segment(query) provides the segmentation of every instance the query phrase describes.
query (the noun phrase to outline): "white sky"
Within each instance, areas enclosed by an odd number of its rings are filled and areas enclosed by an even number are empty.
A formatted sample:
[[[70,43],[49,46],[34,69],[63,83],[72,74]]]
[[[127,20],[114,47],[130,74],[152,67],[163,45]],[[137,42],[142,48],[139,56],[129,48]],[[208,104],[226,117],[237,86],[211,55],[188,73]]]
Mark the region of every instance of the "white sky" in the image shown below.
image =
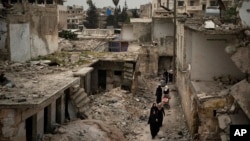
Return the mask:
[[[136,8],[140,8],[140,5],[145,4],[146,4],[152,1],[153,0],[126,0],[127,2],[128,8],[131,9]],[[66,0],[68,1],[63,4],[67,6],[69,5],[70,6],[75,5],[84,6],[84,10],[85,10],[89,7],[88,6],[86,2],[88,0]],[[97,8],[101,8],[106,6],[110,6],[115,7],[112,0],[92,0],[94,4],[95,4]],[[125,0],[119,0],[118,6],[119,4],[121,7],[122,8],[125,2]]]

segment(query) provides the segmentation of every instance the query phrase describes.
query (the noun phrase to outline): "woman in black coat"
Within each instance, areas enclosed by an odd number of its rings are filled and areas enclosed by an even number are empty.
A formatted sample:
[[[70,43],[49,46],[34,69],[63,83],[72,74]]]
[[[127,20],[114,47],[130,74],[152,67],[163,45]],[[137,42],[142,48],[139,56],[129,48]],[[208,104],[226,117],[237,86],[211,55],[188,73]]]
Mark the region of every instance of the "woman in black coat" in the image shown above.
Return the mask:
[[[160,104],[159,103],[157,107],[158,109],[158,116],[159,122],[158,123],[160,128],[162,126],[164,115],[165,117],[165,112],[163,107],[161,103]]]
[[[161,102],[162,100],[162,89],[160,85],[159,85],[156,90],[156,95],[155,93],[156,97],[156,102],[157,104]]]
[[[159,131],[159,125],[158,112],[157,108],[155,109],[154,107],[152,110],[152,113],[150,113],[149,120],[148,119],[148,124],[150,124],[150,130],[152,138],[153,140],[158,133]]]

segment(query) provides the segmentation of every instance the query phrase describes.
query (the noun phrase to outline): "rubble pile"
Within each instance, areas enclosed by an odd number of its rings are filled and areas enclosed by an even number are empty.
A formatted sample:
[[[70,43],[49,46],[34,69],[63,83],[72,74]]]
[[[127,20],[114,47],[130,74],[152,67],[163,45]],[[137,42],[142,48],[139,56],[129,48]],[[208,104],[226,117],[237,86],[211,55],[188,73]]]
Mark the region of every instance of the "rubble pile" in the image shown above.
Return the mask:
[[[111,125],[112,125],[122,130],[122,131],[128,140],[134,140],[135,135],[139,134],[143,129],[142,127],[147,123],[148,115],[148,111],[151,105],[150,99],[148,99],[145,97],[138,97],[134,96],[126,91],[119,89],[121,88],[116,88],[111,91],[104,94],[98,95],[93,95],[92,100],[94,101],[93,102],[90,107],[91,113],[90,111],[89,118],[91,118],[96,119],[107,122]]]
[[[103,141],[126,141],[121,131],[118,129],[108,125],[101,121],[93,120],[75,120],[77,121],[69,122],[71,123],[60,127],[59,127],[55,133],[56,134],[48,134],[44,136],[42,141],[98,141],[96,140]]]
[[[95,50],[100,46],[102,46],[106,44],[108,42],[104,40],[87,39],[86,39],[85,40],[73,41],[65,40],[61,40],[63,41],[59,42],[60,50],[63,51],[83,51],[83,50],[87,51],[91,51]]]
[[[233,85],[239,82],[240,80],[230,75],[220,75],[222,76],[214,77],[213,76],[214,81],[219,82],[219,85]]]
[[[47,140],[42,141],[55,140],[53,139],[60,140],[70,141],[68,140],[77,141],[75,140],[84,141],[98,140],[109,141],[123,141],[123,139],[130,141],[150,141],[151,137],[149,129],[149,125],[147,123],[150,109],[152,104],[155,100],[155,94],[154,96],[155,89],[158,83],[158,79],[148,78],[150,79],[145,78],[139,81],[139,87],[137,93],[134,95],[127,91],[123,90],[119,88],[115,88],[109,91],[105,91],[98,94],[89,96],[91,100],[88,106],[88,111],[86,111],[87,118],[83,120],[79,120],[67,123],[69,125],[62,126],[57,134],[52,134],[44,136]],[[186,141],[190,140],[190,136],[186,125],[183,113],[181,110],[181,106],[176,91],[172,91],[172,100],[170,103],[172,107],[169,110],[165,109],[166,117],[165,115],[163,126],[158,134],[156,141],[173,140],[179,140]],[[118,131],[114,134],[121,138],[115,140],[114,138],[108,136],[106,135],[111,135],[116,131]],[[170,86],[171,90],[174,90],[174,86]],[[120,132],[122,136],[118,133]]]

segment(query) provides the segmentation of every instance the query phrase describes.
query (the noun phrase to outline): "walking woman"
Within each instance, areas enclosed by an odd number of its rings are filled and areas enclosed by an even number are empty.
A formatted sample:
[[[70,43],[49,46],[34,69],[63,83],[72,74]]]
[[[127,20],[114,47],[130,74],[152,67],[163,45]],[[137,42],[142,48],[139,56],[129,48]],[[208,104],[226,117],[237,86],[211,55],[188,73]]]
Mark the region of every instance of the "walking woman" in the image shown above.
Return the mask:
[[[149,120],[148,119],[148,124],[150,124],[150,130],[152,138],[153,140],[158,133],[159,131],[159,125],[158,112],[157,108],[153,108],[152,111],[152,113],[150,113]]]
[[[156,97],[156,103],[160,103],[162,100],[162,90],[161,85],[159,85],[156,90],[156,95],[155,93]]]
[[[165,113],[164,109],[162,105],[162,103],[160,103],[157,105],[158,111],[158,115],[159,123],[158,121],[159,127],[161,127],[163,123],[163,119],[165,115]]]

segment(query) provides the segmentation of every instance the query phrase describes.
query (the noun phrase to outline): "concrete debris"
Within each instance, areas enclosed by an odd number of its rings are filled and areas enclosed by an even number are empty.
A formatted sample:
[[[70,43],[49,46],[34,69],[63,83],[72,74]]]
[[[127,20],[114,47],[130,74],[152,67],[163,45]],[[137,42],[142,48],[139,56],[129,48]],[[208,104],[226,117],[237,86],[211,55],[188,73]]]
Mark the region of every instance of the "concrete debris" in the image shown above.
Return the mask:
[[[220,129],[224,130],[228,127],[231,122],[231,120],[229,116],[230,115],[222,114],[224,115],[219,115],[218,117],[218,121]]]
[[[230,75],[222,75],[217,77],[215,76],[213,77],[214,81],[216,81],[222,84],[223,85],[232,85],[237,83],[241,80],[237,78]]]
[[[205,23],[204,27],[207,29],[214,29],[215,27],[215,23],[211,20],[207,20],[209,21],[205,21]]]
[[[52,136],[46,135],[47,140],[43,141],[64,139],[67,141],[103,140],[111,141],[113,135],[120,138],[116,139],[112,139],[115,141],[119,140],[120,141],[125,140],[130,141],[141,140],[147,140],[150,138],[150,134],[149,127],[147,123],[149,112],[152,104],[155,100],[155,95],[148,88],[153,86],[156,88],[158,81],[157,82],[146,80],[147,81],[140,80],[140,87],[136,96],[120,88],[115,88],[108,91],[93,95],[89,96],[91,100],[86,111],[88,119],[74,121],[68,125],[62,126],[67,129],[65,133],[60,135],[56,134]],[[157,137],[160,140],[188,140],[190,137],[188,130],[186,126],[183,114],[177,111],[182,108],[178,106],[174,106],[169,110],[165,110],[166,114],[164,119],[166,120]],[[79,86],[75,85],[73,89],[79,89]],[[178,103],[170,103],[176,105],[181,105]],[[174,102],[175,94],[171,102]],[[65,137],[75,137],[70,139]],[[170,92],[171,94],[176,92]],[[148,83],[146,86],[145,82]],[[171,84],[169,87],[172,88]]]
[[[249,49],[246,47],[240,47],[236,50],[238,51],[232,55],[231,58],[236,65],[241,71],[242,72],[244,73],[248,71],[248,67],[249,67],[248,63],[249,59],[248,60],[249,54],[248,56],[249,52]]]
[[[250,30],[245,30],[244,33],[246,36],[250,36]]]

